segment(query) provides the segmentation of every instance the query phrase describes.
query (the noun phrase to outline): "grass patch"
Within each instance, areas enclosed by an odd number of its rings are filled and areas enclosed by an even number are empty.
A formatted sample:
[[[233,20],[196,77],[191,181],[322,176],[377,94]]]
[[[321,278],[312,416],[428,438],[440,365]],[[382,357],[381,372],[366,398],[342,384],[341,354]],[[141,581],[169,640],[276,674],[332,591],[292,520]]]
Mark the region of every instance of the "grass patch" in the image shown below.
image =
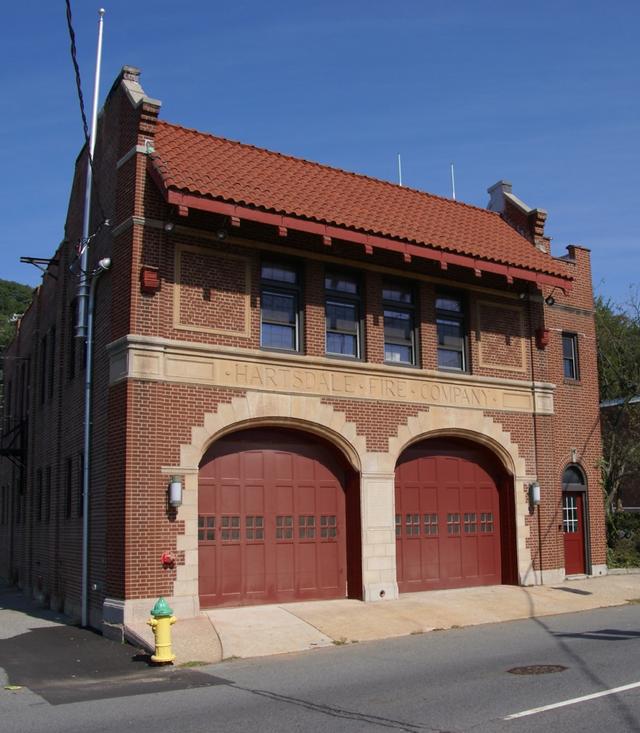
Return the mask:
[[[333,644],[337,646],[345,645],[349,642],[348,641],[345,637],[341,637],[338,639],[336,639],[332,641]]]
[[[205,666],[209,664],[210,663],[202,661],[196,660],[191,660],[193,661],[188,661],[180,664],[179,667],[184,668],[191,668]]]

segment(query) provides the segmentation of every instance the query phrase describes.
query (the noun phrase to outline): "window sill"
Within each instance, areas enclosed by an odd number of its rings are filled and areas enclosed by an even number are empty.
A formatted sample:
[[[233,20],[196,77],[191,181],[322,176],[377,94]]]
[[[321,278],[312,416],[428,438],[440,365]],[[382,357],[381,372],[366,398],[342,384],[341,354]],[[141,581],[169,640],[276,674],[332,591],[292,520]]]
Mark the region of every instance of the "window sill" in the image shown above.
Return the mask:
[[[302,355],[301,351],[297,349],[290,349],[273,347],[263,346],[262,345],[259,347],[260,351],[268,352],[272,352],[284,354],[293,354]]]
[[[382,363],[386,366],[402,368],[419,370],[422,368],[419,365],[402,362],[397,362],[383,361]]]
[[[328,359],[334,359],[340,361],[344,361],[352,363],[365,363],[365,360],[361,357],[357,357],[345,355],[329,353],[325,352],[324,357]]]
[[[469,370],[443,367],[437,367],[437,371],[450,374],[463,374],[470,375],[471,373]]]
[[[576,379],[566,378],[567,377],[563,378],[563,384],[570,386],[582,386],[581,380],[580,379]]]

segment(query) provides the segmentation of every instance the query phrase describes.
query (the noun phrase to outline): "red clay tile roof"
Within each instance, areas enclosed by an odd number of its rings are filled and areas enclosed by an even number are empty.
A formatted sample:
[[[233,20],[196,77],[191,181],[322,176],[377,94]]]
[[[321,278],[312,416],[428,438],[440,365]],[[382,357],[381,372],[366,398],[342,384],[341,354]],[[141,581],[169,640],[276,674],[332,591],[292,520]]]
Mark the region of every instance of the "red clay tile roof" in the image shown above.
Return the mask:
[[[377,235],[570,279],[570,275],[552,256],[541,252],[503,220],[497,213],[383,181],[247,145],[158,120],[153,161],[166,189]]]

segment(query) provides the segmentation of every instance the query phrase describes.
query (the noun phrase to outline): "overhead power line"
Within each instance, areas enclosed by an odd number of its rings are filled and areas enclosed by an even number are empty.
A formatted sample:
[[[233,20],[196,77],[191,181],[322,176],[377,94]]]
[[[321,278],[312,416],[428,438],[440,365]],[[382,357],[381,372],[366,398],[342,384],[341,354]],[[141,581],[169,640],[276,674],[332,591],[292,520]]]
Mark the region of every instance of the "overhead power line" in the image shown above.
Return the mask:
[[[76,248],[79,255],[89,243],[100,231],[104,226],[108,226],[109,222],[106,216],[101,200],[99,182],[90,148],[90,136],[88,123],[86,115],[80,70],[77,58],[76,36],[73,26],[73,21],[70,0],[65,0],[66,8],[66,18],[70,41],[70,52],[75,75],[75,80],[81,115],[88,160],[92,172],[96,201],[100,216],[100,223],[94,233],[85,239],[81,238],[78,242]]]

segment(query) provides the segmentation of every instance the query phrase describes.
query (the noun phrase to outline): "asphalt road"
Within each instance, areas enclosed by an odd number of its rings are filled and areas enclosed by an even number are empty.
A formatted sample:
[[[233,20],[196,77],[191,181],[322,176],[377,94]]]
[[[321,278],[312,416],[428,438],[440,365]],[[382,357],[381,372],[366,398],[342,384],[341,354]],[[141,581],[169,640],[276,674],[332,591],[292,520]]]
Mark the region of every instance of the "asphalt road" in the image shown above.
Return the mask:
[[[196,670],[166,670],[161,675],[142,672],[124,679],[115,672],[102,682],[93,678],[95,695],[87,694],[87,685],[78,680],[82,694],[73,696],[74,684],[60,679],[56,688],[68,691],[57,695],[51,673],[39,682],[38,694],[27,687],[14,691],[0,689],[0,733],[79,733],[166,732],[193,733],[265,731],[424,731],[507,731],[518,733],[613,730],[617,732],[640,731],[640,605],[634,605],[546,618],[437,632],[377,642],[320,649],[303,654],[254,660],[232,661]],[[533,708],[570,702],[560,707],[529,713]],[[186,681],[175,686],[166,683],[188,673]],[[0,644],[0,666],[10,665]],[[607,693],[584,701],[575,699],[596,693]],[[637,685],[611,694],[609,689]],[[508,671],[524,667],[523,675]],[[17,660],[12,668],[20,674]],[[505,719],[524,712],[525,716]]]

